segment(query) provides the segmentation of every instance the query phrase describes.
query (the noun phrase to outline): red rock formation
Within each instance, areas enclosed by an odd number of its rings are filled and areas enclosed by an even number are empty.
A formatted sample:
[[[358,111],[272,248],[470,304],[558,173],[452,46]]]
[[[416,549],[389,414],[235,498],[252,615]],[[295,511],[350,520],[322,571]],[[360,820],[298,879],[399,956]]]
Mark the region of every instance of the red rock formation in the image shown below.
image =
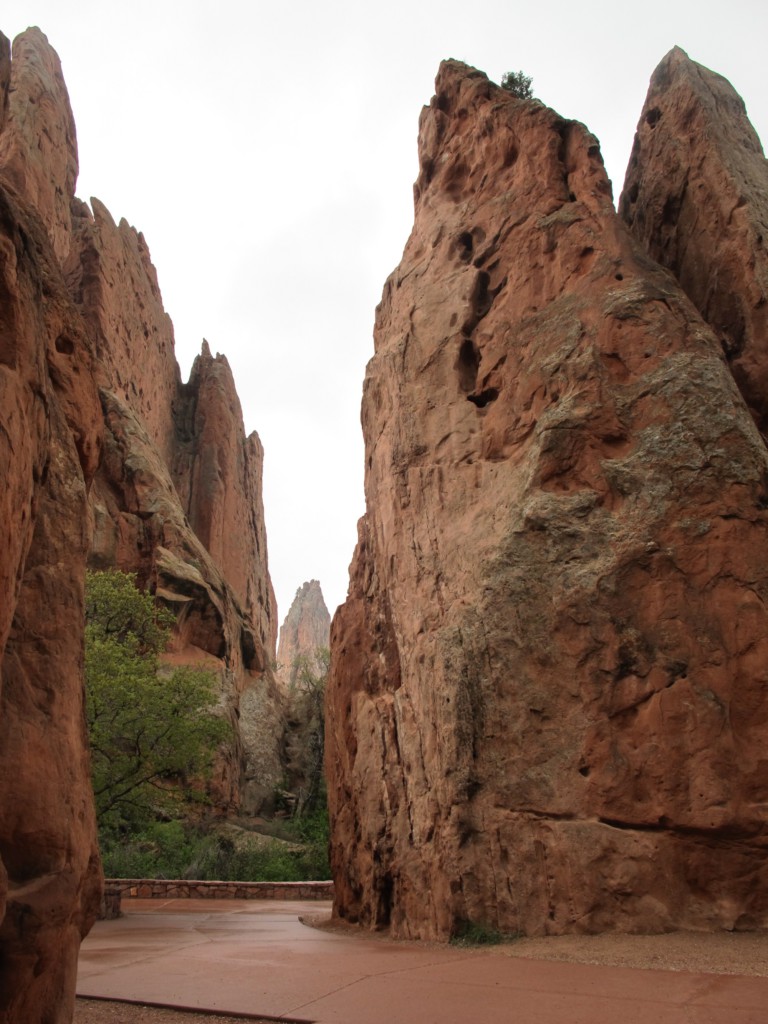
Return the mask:
[[[326,606],[319,581],[311,580],[303,584],[297,591],[288,613],[281,627],[277,657],[278,663],[277,680],[286,693],[295,687],[297,676],[303,665],[316,675],[324,674],[326,667],[318,657],[318,652],[329,647],[330,615]]]
[[[212,793],[220,809],[256,813],[281,781],[282,703],[272,674],[278,621],[269,573],[261,489],[263,452],[257,435],[245,436],[240,405],[229,367],[223,357],[212,358],[205,342],[187,384],[182,386],[174,352],[173,326],[164,308],[154,266],[144,236],[122,220],[117,225],[101,202],[92,198],[93,214],[79,200],[72,201],[72,240],[66,268],[69,287],[91,327],[98,353],[97,373],[106,428],[105,457],[92,489],[90,504],[93,527],[91,565],[132,571],[178,613],[174,661],[207,663],[219,673],[222,703],[228,710],[235,732],[234,746],[219,764]]]
[[[273,656],[277,640],[277,610],[267,565],[267,546],[262,495],[263,448],[256,432],[245,438],[241,409],[230,367],[224,356],[212,357],[207,342],[203,342],[202,353],[195,359],[189,381],[181,390],[175,412],[177,429],[173,468],[177,488],[190,524],[228,581],[251,622],[257,625],[261,644]]]
[[[174,650],[169,657],[176,663],[204,663],[219,674],[221,699],[235,730],[234,747],[219,761],[211,793],[218,807],[257,814],[264,800],[270,798],[281,779],[282,703],[271,673],[272,647],[265,643],[258,622],[247,616],[223,573],[188,522],[167,467],[138,415],[111,391],[100,390],[105,426],[104,457],[92,490],[91,509],[94,526],[90,563],[101,568],[115,565],[136,573],[176,614]]]
[[[235,391],[198,401],[192,423],[201,445],[212,441],[200,426],[222,401],[231,407],[216,466],[228,477],[226,487],[213,493],[210,519],[245,533],[238,554],[258,553],[258,564],[238,569],[232,588],[221,542],[212,556],[187,521],[171,472],[179,441],[174,406],[186,409],[173,352],[173,336],[144,238],[94,200],[94,215],[73,197],[77,165],[74,125],[57,55],[36,28],[15,41],[13,62],[3,36],[0,59],[0,466],[3,476],[0,534],[0,1016],[3,1021],[71,1020],[77,950],[98,903],[99,870],[84,728],[82,677],[83,577],[91,524],[94,563],[132,569],[180,614],[173,660],[204,660],[219,672],[222,702],[238,726],[231,756],[221,762],[215,793],[220,806],[256,810],[281,777],[282,704],[269,667],[274,657],[275,624],[260,503],[261,450],[257,438],[245,439]],[[201,454],[185,435],[184,454],[193,477]],[[198,515],[204,499],[192,486],[195,510]]]
[[[736,381],[763,434],[768,430],[768,255],[764,239],[768,239],[768,169],[761,144],[747,117],[743,100],[723,77],[691,61],[677,46],[662,61],[654,73],[638,126],[619,210],[634,234],[654,259],[670,269],[721,341]]]
[[[173,324],[164,309],[156,274],[144,236],[122,219],[117,226],[106,207],[96,199],[91,199],[93,215],[84,203],[73,198],[72,213],[74,240],[67,270],[70,290],[90,321],[97,346],[99,385],[115,392],[140,417],[150,438],[167,465],[171,464],[175,451],[175,429],[173,408],[180,382],[180,373],[175,359]]]
[[[7,40],[0,35],[0,111],[8,110],[0,137],[0,478],[4,481],[0,501],[0,1020],[66,1022],[72,1018],[78,949],[98,909],[100,876],[83,709],[83,584],[87,544],[86,492],[99,458],[101,418],[92,372],[92,348],[84,322],[68,296],[57,257],[66,250],[66,223],[58,192],[71,186],[77,158],[63,143],[75,139],[65,94],[57,92],[58,62],[41,33],[33,29],[17,40],[9,77]],[[30,145],[38,131],[40,147]]]
[[[105,455],[91,493],[93,540],[90,562],[95,567],[115,566],[133,572],[177,612],[174,661],[204,662],[219,671],[222,704],[227,708],[235,731],[235,745],[219,763],[212,796],[221,809],[257,813],[282,779],[281,747],[283,727],[281,700],[272,673],[276,639],[276,612],[268,568],[261,492],[262,450],[256,434],[246,439],[239,402],[229,367],[223,357],[212,358],[205,343],[188,384],[182,386],[173,351],[173,329],[162,303],[155,272],[144,237],[121,220],[119,227],[96,199],[93,217],[75,200],[74,234],[67,269],[69,285],[98,341],[100,392],[105,421]]]
[[[70,200],[74,193],[78,167],[75,125],[63,79],[59,58],[39,28],[31,28],[14,39],[10,87],[4,90],[0,123],[3,129],[0,138],[0,163],[5,177],[38,213],[45,225],[55,253],[61,263],[69,252],[71,232]],[[6,57],[6,77],[10,73]]]
[[[326,743],[336,915],[403,936],[444,939],[468,921],[515,933],[663,930],[676,927],[763,928],[768,922],[768,869],[765,854],[768,620],[762,597],[768,583],[768,461],[764,444],[721,356],[719,342],[669,275],[638,251],[615,212],[597,143],[587,130],[534,101],[518,101],[466,66],[451,61],[441,65],[434,98],[421,117],[414,231],[377,309],[374,356],[367,369],[362,412],[366,449],[366,511],[351,572],[350,595],[333,621]]]

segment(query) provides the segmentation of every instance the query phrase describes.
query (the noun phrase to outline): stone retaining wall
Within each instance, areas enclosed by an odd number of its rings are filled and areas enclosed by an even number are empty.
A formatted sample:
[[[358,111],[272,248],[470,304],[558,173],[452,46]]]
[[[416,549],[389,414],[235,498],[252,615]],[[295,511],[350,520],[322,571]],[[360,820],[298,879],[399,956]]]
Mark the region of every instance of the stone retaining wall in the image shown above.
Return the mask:
[[[234,882],[185,880],[124,879],[106,879],[105,892],[108,898],[116,897],[137,898],[192,898],[290,900],[333,900],[333,881],[270,882]]]

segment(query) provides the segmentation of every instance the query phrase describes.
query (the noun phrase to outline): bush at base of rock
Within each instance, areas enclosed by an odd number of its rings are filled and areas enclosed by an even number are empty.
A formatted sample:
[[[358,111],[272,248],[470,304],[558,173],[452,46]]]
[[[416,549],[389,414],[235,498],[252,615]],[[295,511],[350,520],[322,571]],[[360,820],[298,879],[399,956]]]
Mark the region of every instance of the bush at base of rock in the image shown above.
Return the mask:
[[[228,825],[217,825],[209,829],[180,821],[158,822],[148,825],[142,832],[122,839],[102,835],[102,853],[105,875],[112,878],[173,878],[218,881],[301,881],[329,879],[327,811],[322,810],[311,818],[281,823],[282,839]]]

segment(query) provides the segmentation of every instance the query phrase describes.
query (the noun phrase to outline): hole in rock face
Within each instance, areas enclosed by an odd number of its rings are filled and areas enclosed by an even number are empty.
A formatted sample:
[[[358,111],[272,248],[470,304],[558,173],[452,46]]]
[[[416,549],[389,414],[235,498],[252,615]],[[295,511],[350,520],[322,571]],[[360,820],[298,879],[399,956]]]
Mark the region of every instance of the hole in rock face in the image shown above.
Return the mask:
[[[623,281],[623,274],[619,273],[615,274],[615,279],[618,281]]]
[[[474,244],[471,232],[464,232],[457,237],[457,246],[459,259],[463,262],[469,262],[472,256]]]
[[[58,352],[63,354],[70,355],[74,353],[74,343],[68,338],[62,335],[57,338],[55,343],[55,347]]]
[[[457,368],[460,386],[463,391],[468,392],[472,391],[476,384],[478,371],[481,358],[478,349],[470,339],[465,339],[460,346],[457,362]]]
[[[477,394],[472,394],[468,395],[468,400],[474,404],[479,408],[483,408],[498,398],[500,392],[495,388],[488,388]]]
[[[582,765],[578,770],[580,775],[584,777],[588,777],[590,773],[590,768],[586,765]]]
[[[657,108],[652,108],[646,115],[645,119],[648,124],[652,127],[656,125],[659,120],[661,116],[661,111]]]
[[[505,168],[513,166],[518,159],[519,153],[517,146],[513,143],[508,146],[501,165]]]

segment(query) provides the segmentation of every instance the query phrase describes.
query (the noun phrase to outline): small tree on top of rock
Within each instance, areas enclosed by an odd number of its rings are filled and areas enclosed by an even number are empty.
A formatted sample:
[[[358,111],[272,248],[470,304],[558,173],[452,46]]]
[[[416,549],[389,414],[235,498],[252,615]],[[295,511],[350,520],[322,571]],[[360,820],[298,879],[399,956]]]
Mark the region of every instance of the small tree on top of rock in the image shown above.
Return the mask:
[[[501,88],[510,93],[517,98],[526,100],[533,98],[532,87],[532,78],[526,75],[521,71],[511,71],[506,73],[502,76],[501,83]]]

